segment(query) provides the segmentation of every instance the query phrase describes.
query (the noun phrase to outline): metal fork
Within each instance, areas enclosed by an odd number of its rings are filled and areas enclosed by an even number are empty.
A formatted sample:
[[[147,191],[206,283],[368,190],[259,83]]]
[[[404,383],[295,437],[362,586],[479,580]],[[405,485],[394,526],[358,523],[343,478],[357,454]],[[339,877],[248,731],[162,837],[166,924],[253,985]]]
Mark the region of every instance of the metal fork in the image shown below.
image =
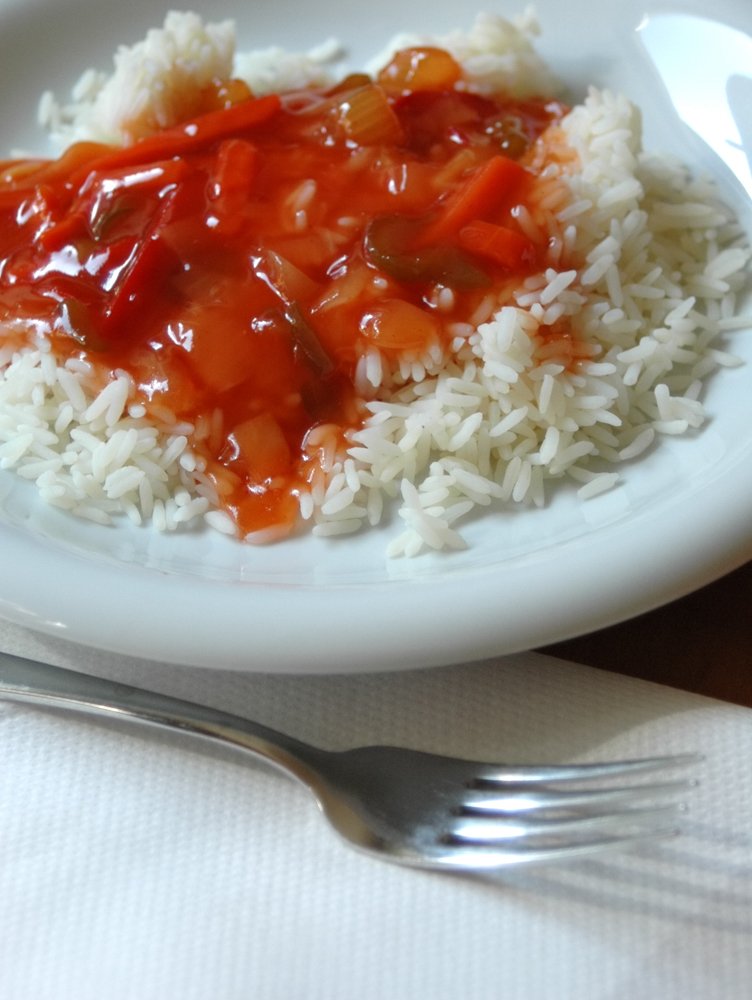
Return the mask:
[[[630,845],[638,841],[676,833],[677,794],[690,788],[689,780],[644,781],[641,776],[689,766],[702,758],[693,754],[604,763],[543,766],[516,766],[482,763],[389,746],[371,746],[342,751],[324,751],[250,720],[169,696],[0,653],[0,698],[129,719],[209,738],[259,755],[298,779],[312,791],[329,822],[351,845],[385,860],[435,869],[488,870],[521,863],[561,859]]]

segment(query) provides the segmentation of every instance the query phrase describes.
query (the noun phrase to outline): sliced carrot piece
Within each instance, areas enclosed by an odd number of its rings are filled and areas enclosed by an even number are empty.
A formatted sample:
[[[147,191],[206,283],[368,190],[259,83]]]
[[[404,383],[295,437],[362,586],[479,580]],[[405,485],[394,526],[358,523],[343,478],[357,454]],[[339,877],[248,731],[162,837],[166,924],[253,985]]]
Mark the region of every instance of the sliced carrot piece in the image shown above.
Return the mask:
[[[361,332],[366,338],[385,350],[407,350],[418,351],[425,350],[438,341],[440,328],[434,316],[426,310],[401,299],[385,299],[365,314],[360,325]]]
[[[424,230],[419,239],[419,245],[425,246],[454,240],[462,228],[473,220],[486,217],[516,193],[528,176],[526,170],[516,161],[503,156],[494,156],[481,165],[456,192],[451,195],[441,209],[439,216]]]
[[[480,220],[475,220],[460,230],[459,241],[462,248],[492,261],[507,269],[517,271],[525,269],[533,265],[536,259],[536,248],[530,239],[520,232],[507,227]]]

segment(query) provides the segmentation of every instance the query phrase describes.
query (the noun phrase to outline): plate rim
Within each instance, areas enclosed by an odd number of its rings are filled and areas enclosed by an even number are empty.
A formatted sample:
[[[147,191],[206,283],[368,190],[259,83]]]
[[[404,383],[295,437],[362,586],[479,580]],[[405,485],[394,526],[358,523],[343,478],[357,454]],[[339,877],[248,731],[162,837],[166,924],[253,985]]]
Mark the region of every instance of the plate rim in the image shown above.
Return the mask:
[[[112,564],[54,544],[0,517],[0,616],[21,626],[87,646],[153,660],[197,666],[274,673],[339,673],[424,667],[513,653],[603,628],[660,606],[712,581],[752,559],[752,517],[743,500],[752,493],[752,445],[738,455],[718,486],[717,475],[695,483],[683,500],[691,500],[691,513],[681,509],[681,498],[659,510],[644,510],[618,525],[612,544],[626,566],[635,548],[635,531],[652,528],[652,557],[660,563],[647,580],[636,571],[616,584],[598,575],[593,586],[576,569],[558,570],[544,580],[534,574],[534,564],[547,549],[522,555],[515,565],[517,593],[509,594],[503,565],[469,565],[460,572],[465,588],[484,586],[483,598],[473,601],[468,591],[457,598],[457,576],[443,570],[437,577],[409,570],[378,583],[334,583],[306,589],[273,582],[214,580],[121,563],[117,566],[122,592],[114,621]],[[590,535],[557,542],[558,555],[591,566],[597,564],[598,529]],[[421,627],[411,632],[409,601],[404,600],[406,586],[422,588],[419,600],[433,597],[434,607],[424,612]],[[629,10],[695,12],[701,7],[692,0],[654,5],[633,0]],[[752,12],[739,3],[722,0],[716,12],[752,29]],[[395,625],[389,632],[360,605],[365,593]],[[214,619],[212,632],[181,629],[181,619],[196,623],[208,608]],[[328,600],[336,598],[339,630],[325,629]],[[537,601],[555,611],[545,623],[532,620],[537,588]],[[158,622],[160,599],[174,603],[169,622]],[[353,651],[359,641],[369,648],[368,662],[355,664]],[[255,627],[255,634],[232,632],[244,615]],[[263,627],[286,610],[290,617],[264,633]],[[15,0],[0,0],[0,12],[20,9]],[[45,589],[39,578],[47,573],[55,585]],[[705,536],[696,532],[700,522],[712,526]],[[593,6],[593,0],[578,0],[577,9]],[[37,12],[53,0],[37,0]],[[727,375],[719,371],[713,383]],[[211,604],[219,591],[222,601]],[[254,604],[249,613],[249,590]]]

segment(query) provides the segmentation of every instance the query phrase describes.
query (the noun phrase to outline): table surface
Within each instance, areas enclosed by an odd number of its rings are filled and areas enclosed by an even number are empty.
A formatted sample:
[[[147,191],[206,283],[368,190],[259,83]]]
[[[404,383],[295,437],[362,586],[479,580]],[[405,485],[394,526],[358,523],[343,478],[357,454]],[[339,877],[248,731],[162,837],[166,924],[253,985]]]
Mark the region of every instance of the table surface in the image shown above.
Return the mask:
[[[546,647],[543,652],[597,667],[752,707],[752,563],[748,563],[736,571],[690,595],[630,621],[578,638]]]

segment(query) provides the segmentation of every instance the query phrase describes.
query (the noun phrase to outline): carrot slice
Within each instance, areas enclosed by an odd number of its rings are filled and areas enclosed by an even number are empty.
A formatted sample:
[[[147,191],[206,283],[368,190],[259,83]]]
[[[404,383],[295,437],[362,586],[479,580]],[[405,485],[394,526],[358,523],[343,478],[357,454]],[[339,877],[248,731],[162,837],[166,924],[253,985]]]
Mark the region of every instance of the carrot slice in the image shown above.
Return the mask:
[[[469,178],[445,203],[440,215],[423,231],[418,244],[424,246],[454,240],[462,228],[473,220],[487,216],[515,194],[528,176],[527,172],[517,161],[497,155],[485,162]]]
[[[430,312],[402,299],[386,299],[367,312],[361,321],[360,328],[361,332],[366,338],[385,350],[408,351],[423,351],[439,341],[440,327],[436,319]]]
[[[507,269],[518,271],[533,265],[536,259],[536,248],[530,239],[518,231],[481,220],[475,220],[460,230],[459,241],[462,248],[492,261]]]

